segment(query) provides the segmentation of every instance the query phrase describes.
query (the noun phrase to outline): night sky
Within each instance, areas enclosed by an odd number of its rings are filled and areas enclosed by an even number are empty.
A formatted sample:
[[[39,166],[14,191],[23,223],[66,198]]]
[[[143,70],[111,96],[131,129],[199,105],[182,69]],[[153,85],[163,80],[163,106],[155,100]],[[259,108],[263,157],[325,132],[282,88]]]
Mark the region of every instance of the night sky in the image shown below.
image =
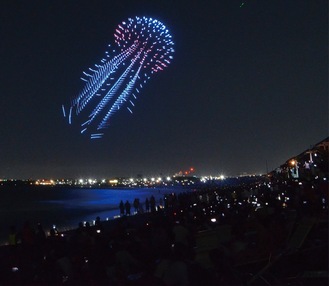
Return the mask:
[[[167,176],[194,166],[197,175],[237,175],[243,173],[263,173],[276,167],[328,136],[328,2],[324,0],[253,0],[247,1],[225,0],[167,0],[51,1],[25,1],[5,0],[0,3],[0,131],[0,178],[32,179],[41,178],[77,178],[81,177],[106,178],[117,176]],[[114,44],[114,31],[121,22],[135,16],[152,17],[164,23],[172,35],[175,46],[174,59],[167,69],[154,75],[141,91],[132,114],[124,109],[114,115],[103,139],[92,140],[80,133],[80,127],[68,124],[63,115],[61,106],[80,93],[84,85],[80,79],[82,72],[100,62],[109,44]]]

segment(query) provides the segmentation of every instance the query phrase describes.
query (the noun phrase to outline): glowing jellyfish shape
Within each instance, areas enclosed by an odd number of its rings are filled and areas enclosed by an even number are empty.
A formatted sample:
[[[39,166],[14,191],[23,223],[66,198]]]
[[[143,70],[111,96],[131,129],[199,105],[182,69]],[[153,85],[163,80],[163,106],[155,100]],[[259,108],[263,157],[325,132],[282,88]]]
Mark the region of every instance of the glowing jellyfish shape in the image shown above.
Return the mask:
[[[104,130],[109,126],[110,120],[114,113],[124,107],[131,113],[138,95],[143,87],[153,74],[166,68],[171,62],[174,51],[172,37],[164,24],[155,19],[143,17],[135,17],[121,23],[116,29],[114,35],[114,40],[117,47],[110,52],[106,50],[105,57],[100,62],[83,74],[84,87],[78,96],[71,101],[71,105],[67,113],[63,104],[62,108],[64,116],[68,118],[69,125],[71,124],[74,116],[81,122],[81,133],[85,133],[89,134],[91,139],[101,138],[104,134]]]

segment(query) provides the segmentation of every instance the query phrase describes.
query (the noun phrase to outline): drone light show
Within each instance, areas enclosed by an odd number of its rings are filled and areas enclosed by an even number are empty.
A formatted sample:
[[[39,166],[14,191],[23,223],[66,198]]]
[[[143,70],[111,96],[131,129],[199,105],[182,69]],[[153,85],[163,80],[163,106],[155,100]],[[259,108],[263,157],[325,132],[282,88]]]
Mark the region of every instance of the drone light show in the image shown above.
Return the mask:
[[[63,115],[68,119],[69,125],[74,121],[78,121],[81,126],[81,133],[86,134],[92,139],[102,138],[104,134],[104,130],[110,125],[111,118],[116,111],[126,108],[131,113],[133,113],[133,108],[141,90],[152,75],[164,69],[171,63],[174,51],[172,37],[164,24],[155,19],[143,17],[135,17],[122,22],[116,29],[114,35],[115,48],[109,45],[110,51],[105,51],[105,57],[86,72],[83,72],[81,79],[84,83],[82,90],[71,102],[70,106],[67,110],[63,104],[62,107]]]

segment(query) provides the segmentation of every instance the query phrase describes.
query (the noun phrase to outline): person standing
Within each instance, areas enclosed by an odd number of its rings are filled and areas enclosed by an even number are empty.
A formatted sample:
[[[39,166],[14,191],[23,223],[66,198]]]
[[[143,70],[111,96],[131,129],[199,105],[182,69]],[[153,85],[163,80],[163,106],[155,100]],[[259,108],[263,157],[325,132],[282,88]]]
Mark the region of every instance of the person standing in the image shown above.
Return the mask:
[[[139,211],[139,199],[137,198],[135,198],[133,204],[135,213],[136,215]]]
[[[120,216],[123,216],[125,212],[125,206],[122,200],[121,200],[119,205],[120,211]]]
[[[156,204],[154,196],[152,195],[150,199],[150,201],[151,213],[155,213],[156,211],[156,207],[155,206]]]
[[[148,198],[146,198],[145,203],[145,209],[147,213],[150,211],[150,206]]]
[[[126,215],[129,215],[130,217],[131,212],[131,210],[130,212],[131,206],[128,200],[127,200],[125,204]]]

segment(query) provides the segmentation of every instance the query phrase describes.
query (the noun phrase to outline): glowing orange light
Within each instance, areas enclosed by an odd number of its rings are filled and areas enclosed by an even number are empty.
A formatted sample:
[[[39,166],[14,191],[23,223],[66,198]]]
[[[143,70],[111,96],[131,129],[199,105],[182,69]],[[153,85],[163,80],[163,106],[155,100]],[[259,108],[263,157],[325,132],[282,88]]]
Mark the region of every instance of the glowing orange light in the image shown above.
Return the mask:
[[[296,160],[291,160],[290,163],[293,167],[294,166],[297,164]]]

